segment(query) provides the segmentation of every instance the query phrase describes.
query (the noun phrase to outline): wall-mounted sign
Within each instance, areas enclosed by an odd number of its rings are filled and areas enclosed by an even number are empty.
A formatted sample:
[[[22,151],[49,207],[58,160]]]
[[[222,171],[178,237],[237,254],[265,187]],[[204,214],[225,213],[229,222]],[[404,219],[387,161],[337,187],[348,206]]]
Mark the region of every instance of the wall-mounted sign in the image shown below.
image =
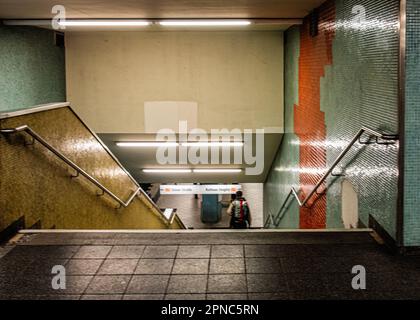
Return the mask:
[[[242,189],[240,185],[234,184],[236,185],[218,185],[216,184],[212,185],[160,185],[160,194],[176,194],[180,195],[191,194],[233,194]]]

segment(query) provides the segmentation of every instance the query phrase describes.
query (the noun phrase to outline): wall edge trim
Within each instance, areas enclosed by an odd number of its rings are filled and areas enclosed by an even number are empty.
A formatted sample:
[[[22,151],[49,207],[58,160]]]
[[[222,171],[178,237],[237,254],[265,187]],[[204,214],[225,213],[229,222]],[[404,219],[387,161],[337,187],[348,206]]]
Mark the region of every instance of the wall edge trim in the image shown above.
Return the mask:
[[[406,55],[406,0],[400,0],[399,32],[399,55],[398,78],[398,124],[399,138],[398,169],[399,173],[398,180],[397,208],[396,223],[396,245],[400,247],[404,247],[404,192],[405,154],[405,101]]]
[[[0,119],[4,119],[35,113],[40,112],[57,109],[66,107],[70,107],[70,103],[68,102],[53,102],[55,103],[42,104],[20,109],[18,109],[6,112],[0,112]]]

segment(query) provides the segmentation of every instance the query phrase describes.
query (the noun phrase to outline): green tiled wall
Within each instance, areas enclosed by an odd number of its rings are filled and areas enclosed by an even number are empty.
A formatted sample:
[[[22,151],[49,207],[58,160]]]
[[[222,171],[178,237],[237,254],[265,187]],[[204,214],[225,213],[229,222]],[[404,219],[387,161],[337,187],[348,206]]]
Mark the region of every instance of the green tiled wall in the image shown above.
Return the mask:
[[[420,180],[420,75],[420,1],[416,0],[407,0],[407,40],[406,63],[406,95],[405,118],[405,173],[404,181],[405,185],[404,189],[404,245],[409,246],[420,246],[420,189],[418,181]]]
[[[375,130],[393,133],[398,132],[398,72],[399,38],[398,34],[399,0],[336,0],[336,33],[333,43],[333,65],[326,68],[325,76],[321,81],[321,110],[325,112],[327,135],[327,165],[331,165],[338,155],[362,126],[366,126]],[[398,150],[396,146],[387,146],[372,145],[365,147],[357,144],[343,162],[345,168],[344,173],[353,186],[358,195],[359,219],[368,226],[368,215],[372,215],[378,222],[392,237],[396,237],[396,218],[398,165]],[[341,179],[331,178],[327,180],[330,185],[327,195],[327,227],[342,227],[341,216]],[[366,11],[366,20],[361,23],[355,23],[352,8],[357,5],[362,5]]]
[[[0,112],[18,109],[23,109],[35,105],[53,102],[60,102],[65,101],[66,97],[65,90],[65,66],[64,49],[54,46],[54,35],[52,31],[29,27],[9,27],[0,25]]]
[[[299,49],[299,42],[300,36],[299,27],[293,27],[285,34],[285,110],[285,132],[279,152],[277,154],[266,182],[264,186],[264,214],[266,219],[269,214],[276,216],[280,207],[290,190],[291,186],[299,187],[299,140],[294,131],[294,114],[293,109],[294,105],[298,103],[298,71]],[[280,228],[298,228],[299,224],[299,209],[296,202],[291,202],[288,212],[281,221]]]
[[[367,126],[373,129],[393,133],[398,132],[398,65],[399,43],[398,30],[399,0],[336,0],[336,30],[333,42],[333,64],[325,68],[325,75],[321,80],[321,111],[325,112],[325,118],[327,133],[325,144],[327,151],[327,166],[331,165],[333,161],[362,126]],[[382,146],[372,145],[364,148],[358,145],[345,159],[344,166],[345,177],[352,183],[359,196],[359,212],[361,221],[367,225],[369,213],[379,222],[391,236],[396,237],[396,209],[398,169],[397,165],[398,153],[397,146]],[[292,185],[298,185],[298,173],[277,173],[276,168],[289,168],[298,169],[299,156],[296,137],[288,138],[291,134],[288,130],[267,182],[265,207],[271,208],[267,212],[274,213]],[[286,69],[285,80],[286,114],[291,113],[293,109],[293,103],[298,103],[297,89],[297,67],[299,56],[299,32],[295,29],[289,29],[286,33],[285,57]],[[341,213],[341,183],[343,178],[330,178],[327,196],[327,228],[342,228]],[[279,227],[292,228],[297,226],[298,213],[295,204],[285,216],[284,224]],[[366,10],[366,20],[362,23],[355,23],[352,8],[357,5],[363,5]],[[285,127],[290,129],[293,124],[293,118],[285,117]],[[295,72],[290,72],[290,68],[294,68]]]

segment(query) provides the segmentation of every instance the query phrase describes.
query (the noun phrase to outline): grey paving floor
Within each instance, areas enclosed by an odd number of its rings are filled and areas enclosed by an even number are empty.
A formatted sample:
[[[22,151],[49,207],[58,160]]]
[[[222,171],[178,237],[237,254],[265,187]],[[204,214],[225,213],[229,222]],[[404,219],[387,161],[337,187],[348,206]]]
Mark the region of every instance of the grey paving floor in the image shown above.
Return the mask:
[[[263,299],[420,299],[420,257],[400,257],[391,255],[364,233],[341,233],[319,234],[252,232],[171,233],[83,233],[39,234],[26,237],[0,260],[0,298],[5,299],[195,299],[221,300],[244,299],[256,300]],[[354,265],[363,265],[367,272],[367,290],[353,290],[351,286],[352,277],[351,270]],[[52,277],[51,270],[54,265],[63,265],[66,270],[66,290],[54,290],[51,285]]]

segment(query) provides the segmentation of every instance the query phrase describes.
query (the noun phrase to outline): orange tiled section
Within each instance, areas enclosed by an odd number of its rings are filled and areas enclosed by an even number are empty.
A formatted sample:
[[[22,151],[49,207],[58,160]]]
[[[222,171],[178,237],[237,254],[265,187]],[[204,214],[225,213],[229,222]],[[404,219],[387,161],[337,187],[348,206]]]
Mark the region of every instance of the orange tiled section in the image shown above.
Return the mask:
[[[294,114],[294,121],[295,131],[300,139],[300,183],[303,199],[310,192],[316,183],[321,177],[326,166],[326,150],[324,143],[326,136],[326,130],[324,113],[320,110],[320,80],[324,75],[324,66],[332,64],[332,43],[335,33],[335,7],[333,1],[329,1],[319,9],[319,31],[316,37],[310,37],[310,20],[306,18],[301,28],[299,70],[299,105],[295,105]],[[326,195],[315,196],[309,202],[310,208],[300,208],[300,228],[316,229],[326,227]],[[325,190],[326,185],[322,185],[319,191]]]

